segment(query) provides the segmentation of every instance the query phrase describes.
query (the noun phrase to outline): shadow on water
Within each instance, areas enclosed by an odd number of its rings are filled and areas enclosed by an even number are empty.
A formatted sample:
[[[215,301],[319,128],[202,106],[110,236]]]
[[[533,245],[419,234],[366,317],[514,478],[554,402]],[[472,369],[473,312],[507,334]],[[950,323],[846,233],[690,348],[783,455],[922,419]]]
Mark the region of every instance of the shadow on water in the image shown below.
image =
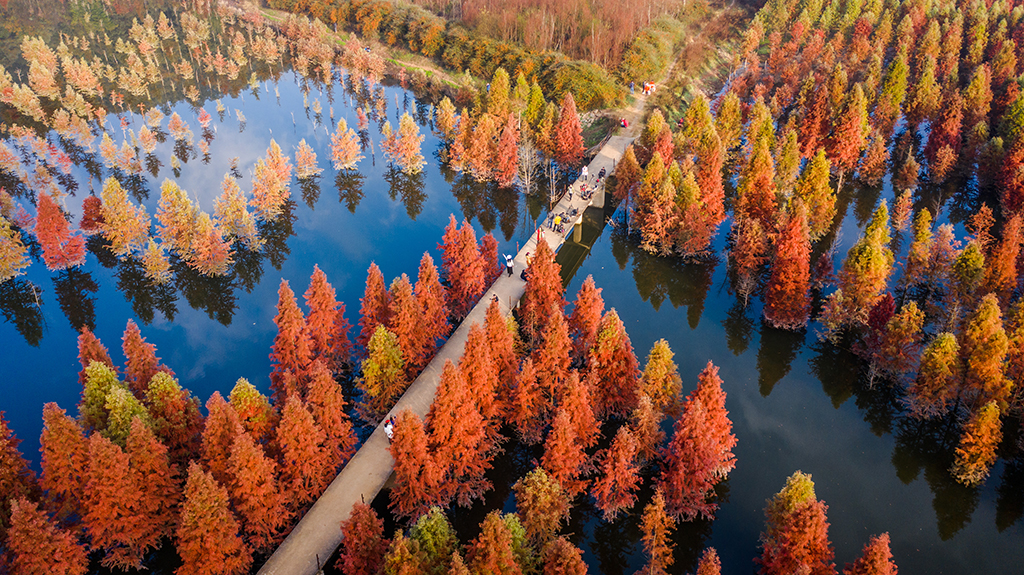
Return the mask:
[[[420,171],[413,174],[409,174],[390,163],[383,179],[389,183],[389,197],[393,201],[400,197],[410,219],[414,221],[421,212],[423,204],[427,197],[424,188],[424,173]]]
[[[339,194],[339,202],[345,205],[350,213],[354,214],[360,202],[366,193],[363,190],[363,183],[366,177],[362,173],[356,170],[342,170],[337,173],[335,180],[335,185]]]
[[[28,344],[34,347],[38,347],[43,334],[43,318],[40,303],[41,290],[30,281],[16,277],[0,284],[0,312],[7,322],[11,323],[24,338]]]
[[[169,284],[156,285],[148,277],[142,264],[133,258],[125,258],[119,262],[115,275],[118,289],[130,304],[134,313],[147,325],[153,322],[156,310],[160,311],[166,321],[173,322],[177,312],[177,295],[174,287]]]
[[[760,344],[757,355],[757,364],[759,391],[762,397],[768,397],[776,384],[790,372],[794,360],[805,343],[806,329],[795,331],[779,329],[770,326],[762,318],[760,333]]]
[[[749,305],[744,305],[742,299],[736,298],[721,323],[725,331],[727,348],[736,356],[743,354],[747,349],[755,332],[755,321],[754,312]]]
[[[90,273],[73,268],[59,272],[53,279],[55,294],[57,296],[58,304],[75,330],[80,332],[83,327],[87,327],[91,330],[95,329],[95,298],[90,294],[95,294],[100,288]]]

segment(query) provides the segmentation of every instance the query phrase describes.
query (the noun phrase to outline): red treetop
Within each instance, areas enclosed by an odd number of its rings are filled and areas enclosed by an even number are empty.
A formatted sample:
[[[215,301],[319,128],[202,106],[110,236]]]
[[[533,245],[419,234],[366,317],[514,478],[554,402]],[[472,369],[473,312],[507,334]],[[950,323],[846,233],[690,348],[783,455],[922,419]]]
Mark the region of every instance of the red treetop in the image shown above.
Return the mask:
[[[716,551],[713,547],[708,547],[700,558],[696,575],[721,575],[721,562]]]
[[[843,571],[843,575],[897,575],[897,567],[891,556],[889,533],[884,533],[877,536],[873,536],[863,549],[862,556],[853,563],[847,564]]]
[[[497,371],[499,388],[498,395],[506,401],[511,401],[511,394],[518,371],[519,359],[516,350],[517,331],[514,322],[509,322],[501,310],[501,305],[497,300],[492,300],[487,309],[485,320],[486,337],[494,367]]]
[[[184,564],[176,571],[176,575],[241,575],[248,572],[252,561],[251,553],[239,535],[239,525],[230,509],[227,490],[215,480],[211,474],[204,472],[197,463],[193,462],[189,466],[180,523],[176,533],[177,537],[176,549]]]
[[[699,398],[691,398],[685,405],[683,415],[675,424],[675,432],[664,454],[664,463],[659,481],[659,489],[664,491],[668,513],[685,520],[691,520],[699,515],[706,519],[712,519],[717,505],[707,501],[717,480],[714,471],[714,451],[710,441],[711,435],[707,429],[708,412]]]
[[[675,521],[667,515],[665,499],[660,490],[655,492],[652,502],[645,507],[641,522],[642,540],[645,552],[649,559],[647,565],[643,568],[642,573],[653,575],[667,575],[667,570],[674,562],[673,551],[672,534],[675,529]]]
[[[348,322],[344,315],[345,305],[337,301],[335,290],[327,280],[323,271],[315,264],[308,288],[303,297],[309,310],[305,328],[309,338],[311,358],[320,359],[332,370],[338,369],[342,363],[348,361],[351,353],[351,344],[348,338]]]
[[[762,557],[755,559],[761,575],[774,575],[784,573],[806,573],[810,575],[831,575],[835,573],[834,552],[828,540],[828,523],[826,517],[827,505],[816,499],[813,483],[810,476],[797,471],[788,479],[785,487],[769,501],[766,510],[766,528],[761,537],[763,550]]]
[[[543,339],[532,355],[536,366],[539,385],[549,397],[557,397],[562,393],[561,389],[567,378],[571,360],[571,341],[568,334],[568,326],[562,314],[556,314],[547,325],[543,333]]]
[[[86,369],[93,360],[104,364],[113,369],[113,364],[107,349],[94,334],[90,331],[88,327],[83,327],[79,335],[78,340],[79,360],[83,368],[79,373],[79,383],[84,386],[86,381]]]
[[[136,396],[140,399],[144,397],[150,381],[156,373],[162,371],[173,377],[174,373],[166,366],[158,363],[160,358],[155,355],[156,348],[154,344],[147,343],[134,321],[129,318],[122,340],[122,349],[126,359],[125,370],[125,381]]]
[[[133,479],[128,455],[121,448],[99,433],[93,433],[90,438],[90,453],[82,519],[93,549],[102,549],[107,552],[102,561],[104,566],[111,567],[141,569],[143,555],[158,543],[159,537],[153,539],[153,533],[145,533],[146,520],[138,514],[142,504],[142,497]]]
[[[632,507],[637,500],[636,491],[640,484],[639,468],[636,462],[637,442],[627,426],[622,425],[608,449],[603,451],[599,467],[600,473],[594,484],[591,492],[606,521],[614,521],[619,513]]]
[[[601,322],[596,343],[589,355],[589,366],[596,379],[595,411],[601,418],[610,415],[625,416],[637,407],[639,399],[639,385],[640,375],[639,364],[626,331],[616,311],[612,309],[606,313]]]
[[[44,427],[40,438],[41,464],[40,486],[46,493],[49,508],[55,512],[58,520],[62,520],[79,509],[81,497],[84,491],[88,458],[88,448],[81,426],[54,402],[44,404],[43,413]]]
[[[277,431],[276,441],[280,451],[280,462],[282,490],[288,495],[292,509],[297,509],[316,500],[333,477],[327,478],[326,470],[331,462],[326,455],[324,447],[326,436],[302,400],[297,395],[290,395],[287,399]]]
[[[582,552],[563,537],[558,537],[546,546],[543,551],[543,558],[544,564],[543,571],[544,575],[587,575],[587,565],[582,559]]]
[[[737,442],[736,437],[732,433],[732,424],[728,417],[728,412],[725,408],[726,395],[721,387],[722,381],[718,376],[718,368],[709,361],[706,367],[699,376],[697,389],[687,399],[699,398],[708,414],[708,427],[709,439],[714,449],[714,473],[723,479],[735,466],[735,457],[732,452]]]
[[[226,484],[229,479],[228,460],[230,456],[230,449],[236,436],[243,431],[238,415],[232,405],[225,401],[218,391],[215,391],[206,403],[208,413],[202,435],[202,461],[206,467],[220,483]]]
[[[414,295],[412,286],[407,275],[403,274],[392,282],[389,293],[391,301],[391,312],[387,327],[396,337],[404,359],[406,377],[411,381],[414,377],[425,364],[427,355],[426,342],[427,335],[423,318],[423,312],[419,302]]]
[[[485,283],[487,264],[480,252],[473,228],[465,219],[460,228],[457,224],[454,215],[452,215],[439,246],[443,253],[442,258],[449,285],[449,305],[453,314],[458,317],[464,317],[486,287]]]
[[[279,487],[276,476],[276,466],[273,460],[265,455],[263,448],[255,442],[248,433],[242,433],[236,437],[231,449],[229,464],[231,480],[226,484],[233,507],[237,511],[247,542],[254,551],[268,550],[273,544],[279,531],[288,523],[290,516],[285,507],[285,497]]]
[[[468,545],[466,563],[471,573],[495,575],[522,575],[521,569],[517,562],[513,547],[512,536],[504,520],[498,511],[491,511],[482,523],[480,535]]]
[[[448,310],[446,304],[447,295],[445,289],[441,284],[437,269],[432,259],[428,253],[424,253],[420,263],[417,280],[414,291],[417,299],[423,311],[423,319],[425,334],[425,341],[429,354],[432,355],[436,348],[438,340],[447,336],[451,327],[448,321]]]
[[[487,470],[491,468],[488,439],[483,421],[465,379],[460,371],[450,360],[446,360],[440,379],[436,396],[428,417],[430,432],[430,445],[434,453],[434,463],[439,474],[444,473],[444,478],[441,487],[441,500],[448,501],[455,498],[461,506],[468,506],[490,488],[490,483],[483,477]]]
[[[178,508],[181,497],[181,490],[177,478],[177,468],[170,463],[167,447],[160,442],[141,418],[135,417],[132,422],[126,445],[133,483],[139,492],[139,506],[136,511],[141,529],[147,536],[149,546],[158,547],[162,538],[171,536],[178,519]]]
[[[480,254],[484,264],[485,282],[485,288],[493,283],[501,274],[505,270],[503,260],[499,262],[498,253],[498,245],[492,233],[489,232],[481,238],[479,248]]]
[[[545,395],[543,390],[538,384],[537,375],[532,358],[527,357],[523,362],[516,381],[516,385],[511,397],[510,418],[516,426],[521,440],[528,444],[535,444],[543,439],[542,433],[547,421],[551,405],[550,399]]]
[[[564,290],[560,273],[560,266],[555,262],[554,253],[545,241],[540,241],[531,264],[526,273],[527,281],[521,307],[521,314],[524,330],[531,339],[536,339],[555,315],[564,315],[563,311],[566,303],[563,297]]]
[[[562,389],[558,399],[559,403],[558,407],[567,411],[576,429],[577,440],[585,450],[597,443],[600,433],[600,423],[595,416],[591,401],[590,390],[595,388],[593,379],[585,382],[581,380],[576,370],[571,370]]]
[[[469,395],[476,405],[483,419],[485,426],[490,428],[489,433],[497,434],[505,408],[506,398],[497,396],[498,384],[498,375],[493,361],[490,354],[490,349],[484,329],[478,324],[473,324],[469,331],[463,356],[459,362],[459,368],[466,381],[473,383],[469,388]]]
[[[552,426],[547,438],[541,464],[548,473],[561,484],[565,492],[575,495],[582,491],[586,486],[584,481],[578,480],[587,457],[577,437],[575,426],[571,420],[568,411],[564,409],[558,409],[553,420]]]
[[[18,448],[20,440],[15,437],[5,417],[4,412],[0,412],[0,506],[0,528],[7,524],[8,511],[7,507],[9,500],[22,495],[29,496],[35,489],[35,480],[27,462]]]
[[[436,487],[439,482],[438,471],[428,450],[428,442],[422,421],[414,414],[407,409],[398,414],[393,437],[389,450],[394,460],[395,486],[392,488],[390,508],[399,516],[410,518],[422,515],[436,498]]]
[[[806,325],[810,311],[810,254],[811,248],[806,216],[803,208],[799,207],[796,211],[790,214],[776,241],[776,251],[770,278],[766,287],[764,298],[764,315],[767,322],[777,328],[796,330]]]
[[[323,430],[326,437],[325,441],[326,455],[329,463],[326,467],[327,476],[326,481],[332,481],[339,467],[348,461],[354,454],[358,440],[353,431],[351,422],[345,412],[346,404],[342,388],[333,378],[325,366],[317,360],[313,365],[308,394],[308,406],[314,418]]]
[[[59,207],[47,193],[40,193],[37,202],[37,215],[34,231],[36,237],[43,249],[43,256],[46,267],[52,271],[62,270],[84,264],[85,258],[85,239],[80,233],[71,234],[69,224]]]
[[[379,325],[387,325],[390,314],[390,296],[384,282],[383,276],[380,269],[375,263],[371,262],[368,272],[364,296],[361,300],[361,318],[359,323],[361,330],[357,338],[357,343],[360,348],[366,349],[370,340]]]
[[[361,575],[379,572],[383,558],[389,543],[384,537],[384,527],[383,522],[368,504],[359,502],[354,504],[350,516],[341,522],[341,528],[343,544],[335,567],[347,575]]]
[[[102,213],[102,202],[100,198],[94,195],[89,195],[83,201],[83,215],[78,227],[84,232],[88,234],[94,233],[100,231],[104,221]]]
[[[563,164],[576,167],[581,161],[584,151],[581,125],[575,102],[571,92],[567,91],[563,98],[558,121],[553,130],[553,138],[555,146],[555,154],[558,161]]]
[[[600,323],[604,310],[604,302],[601,296],[602,288],[597,288],[592,276],[588,276],[584,281],[578,293],[569,321],[570,332],[574,340],[574,355],[578,358],[584,358],[596,342]]]
[[[278,313],[274,320],[278,329],[270,356],[273,367],[271,382],[275,390],[275,395],[279,398],[299,390],[288,389],[284,374],[286,370],[297,377],[304,376],[311,358],[311,342],[305,327],[305,320],[287,280],[282,279],[278,292],[279,298],[277,309]]]
[[[43,511],[39,509],[35,503],[23,498],[11,500],[11,524],[7,531],[6,547],[10,555],[10,565],[15,573],[23,575],[86,575],[89,563],[86,551],[74,535],[55,526]]]
[[[172,461],[183,462],[193,457],[199,450],[204,424],[199,408],[199,401],[187,390],[182,388],[172,376],[165,372],[158,372],[151,378],[145,397],[145,402],[151,419],[154,432],[169,449]]]

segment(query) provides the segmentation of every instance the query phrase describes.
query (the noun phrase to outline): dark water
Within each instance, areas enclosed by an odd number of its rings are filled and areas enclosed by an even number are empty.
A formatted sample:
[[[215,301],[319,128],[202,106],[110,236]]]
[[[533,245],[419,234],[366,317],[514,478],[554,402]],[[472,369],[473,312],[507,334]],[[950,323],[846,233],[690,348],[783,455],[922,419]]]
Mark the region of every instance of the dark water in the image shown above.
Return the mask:
[[[375,260],[388,280],[404,272],[414,278],[421,253],[429,250],[439,263],[437,245],[450,213],[470,218],[479,235],[493,230],[502,251],[514,251],[544,215],[543,201],[475,183],[442,169],[435,154],[439,144],[427,127],[428,107],[397,86],[382,90],[392,125],[407,108],[420,122],[428,164],[423,174],[412,179],[394,171],[368,149],[357,173],[336,174],[329,165],[329,129],[340,116],[356,127],[355,96],[339,83],[329,90],[309,84],[308,103],[318,99],[324,110],[319,118],[303,106],[303,81],[288,71],[221,99],[227,111],[221,118],[212,99],[202,105],[213,117],[209,164],[166,140],[155,151],[157,175],[148,174],[133,187],[152,216],[164,177],[175,179],[209,213],[234,156],[246,190],[252,167],[273,137],[289,155],[302,137],[315,149],[324,172],[314,187],[292,182],[293,201],[286,221],[263,231],[270,240],[265,255],[240,257],[232,275],[215,280],[180,271],[168,289],[150,288],[137,266],[90,253],[84,268],[52,274],[37,260],[21,278],[0,288],[0,356],[5,366],[0,404],[36,467],[42,403],[52,401],[73,412],[79,397],[76,327],[89,324],[120,362],[120,338],[127,319],[134,319],[184,385],[204,401],[215,389],[226,394],[240,376],[266,390],[278,284],[283,277],[301,295],[315,263],[324,270],[355,323],[368,265]],[[675,572],[692,571],[703,546],[717,547],[727,573],[752,573],[765,502],[796,469],[813,474],[818,496],[829,504],[830,531],[839,566],[856,558],[871,535],[890,531],[895,559],[904,573],[960,573],[1013,572],[1024,560],[1021,521],[1024,463],[1001,460],[979,490],[958,486],[947,473],[956,436],[945,423],[919,424],[900,416],[900,397],[883,385],[868,389],[859,360],[843,348],[817,342],[814,325],[797,334],[764,327],[757,297],[745,309],[730,292],[725,260],[689,265],[645,255],[623,231],[621,211],[613,216],[618,226],[601,228],[604,214],[590,214],[593,224],[584,229],[583,245],[567,244],[559,257],[569,277],[566,299],[572,299],[586,275],[593,275],[608,307],[619,310],[641,362],[657,338],[669,340],[688,394],[708,359],[719,365],[737,438],[737,468],[719,491],[722,505],[715,520],[679,526]],[[637,521],[651,484],[647,481],[635,514],[610,524],[599,521],[589,502],[579,499],[566,533],[583,551],[593,573],[632,573],[642,565]],[[509,486],[540,458],[539,451],[510,444],[492,474],[496,486],[484,505],[451,513],[463,539],[469,540],[487,508],[512,509]],[[883,192],[849,190],[840,232],[845,247],[853,241]],[[82,198],[101,181],[78,166],[78,194],[67,202],[77,221]],[[197,108],[181,102],[162,110],[178,112],[200,140]],[[176,175],[169,158],[176,152],[188,160]],[[379,122],[371,121],[368,137],[379,144]],[[118,145],[121,137],[113,116],[107,124]],[[715,242],[719,254],[725,246],[724,229]],[[133,130],[141,126],[138,116],[127,115]],[[241,125],[234,110],[241,109],[248,121]],[[41,291],[37,306],[29,282]]]

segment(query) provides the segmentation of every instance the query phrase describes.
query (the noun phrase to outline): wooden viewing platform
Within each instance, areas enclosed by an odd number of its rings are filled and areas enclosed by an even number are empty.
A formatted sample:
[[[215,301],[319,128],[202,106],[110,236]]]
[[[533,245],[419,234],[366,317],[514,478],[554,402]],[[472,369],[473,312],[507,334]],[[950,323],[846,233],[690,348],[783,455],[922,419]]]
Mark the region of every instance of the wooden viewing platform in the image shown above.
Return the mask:
[[[342,539],[340,524],[349,517],[352,507],[358,502],[372,502],[394,471],[385,431],[379,425],[259,571],[260,575],[315,575],[339,546]],[[426,418],[433,401],[444,364],[448,359],[457,364],[463,355],[470,328],[475,323],[484,324],[487,309],[493,296],[497,296],[503,312],[507,314],[518,304],[525,291],[525,282],[519,277],[526,264],[526,253],[534,254],[539,239],[547,242],[553,251],[557,251],[573,228],[581,222],[584,210],[590,205],[603,206],[604,186],[596,191],[591,200],[583,200],[578,192],[583,181],[577,180],[569,189],[573,191],[571,202],[565,194],[551,212],[558,214],[575,207],[578,211],[575,221],[566,225],[564,233],[557,233],[544,226],[534,233],[516,255],[514,275],[509,276],[503,272],[482,296],[479,301],[389,412],[389,417],[408,409],[421,418]],[[631,124],[629,130],[618,130],[621,135],[612,136],[588,165],[591,187],[602,167],[610,175],[626,148],[638,134],[644,100],[639,97],[625,113]]]

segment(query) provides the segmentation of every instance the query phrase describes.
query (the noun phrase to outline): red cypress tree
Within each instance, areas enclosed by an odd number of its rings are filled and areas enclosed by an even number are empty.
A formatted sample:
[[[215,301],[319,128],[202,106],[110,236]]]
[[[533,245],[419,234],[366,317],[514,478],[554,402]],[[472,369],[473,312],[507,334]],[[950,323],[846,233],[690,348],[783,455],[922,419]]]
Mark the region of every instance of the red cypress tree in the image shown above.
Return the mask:
[[[54,402],[43,405],[43,419],[44,427],[40,438],[41,464],[40,486],[46,493],[47,506],[55,513],[57,520],[61,521],[80,509],[82,495],[84,491],[88,458],[88,448],[81,426]]]
[[[86,325],[82,329],[78,337],[79,360],[83,368],[79,373],[79,383],[84,386],[86,381],[86,369],[92,361],[97,361],[106,365],[112,369],[114,368],[111,358],[107,349]]]
[[[408,518],[417,517],[425,512],[436,499],[436,488],[440,480],[439,473],[433,457],[428,450],[428,440],[422,421],[407,408],[399,413],[389,450],[394,461],[395,483],[391,491],[391,501],[389,506],[397,515]]]
[[[37,201],[37,214],[34,230],[36,237],[43,249],[43,257],[46,267],[52,271],[62,270],[81,265],[85,263],[85,240],[83,235],[79,233],[72,234],[67,220],[61,210],[48,193],[39,193]]]
[[[440,245],[444,269],[450,286],[448,291],[450,311],[457,317],[464,317],[472,307],[476,300],[486,288],[485,282],[487,265],[480,254],[474,230],[467,220],[463,220],[461,227],[457,225],[454,215],[451,215]]]
[[[560,267],[554,260],[555,255],[545,240],[537,243],[537,251],[526,273],[526,287],[521,303],[521,314],[524,332],[534,341],[544,330],[555,315],[564,315],[565,300]]]
[[[671,130],[666,124],[659,133],[652,149],[652,152],[661,156],[662,160],[667,164],[674,159],[673,153],[674,149],[673,139]]]
[[[448,319],[448,311],[446,302],[447,296],[445,288],[441,284],[437,269],[429,253],[424,253],[420,263],[414,292],[423,312],[423,321],[426,334],[424,338],[428,352],[428,356],[432,356],[437,347],[439,341],[447,336],[451,328]]]
[[[673,360],[674,355],[666,340],[662,339],[655,343],[650,352],[642,375],[640,385],[642,394],[650,398],[654,408],[660,411],[670,410],[674,411],[678,408],[681,389],[681,379],[679,375],[677,366]]]
[[[810,242],[806,214],[802,206],[791,212],[782,228],[776,241],[776,251],[764,297],[764,316],[767,322],[776,328],[796,330],[805,326],[809,318],[810,308]]]
[[[335,567],[347,575],[377,574],[382,566],[382,560],[390,542],[384,538],[384,527],[383,522],[369,505],[362,502],[354,503],[350,516],[341,522],[342,539],[343,543]]]
[[[246,541],[251,549],[256,552],[271,549],[280,531],[288,524],[290,517],[285,506],[285,497],[279,487],[276,475],[276,466],[273,460],[266,456],[262,447],[247,433],[243,432],[237,436],[231,447],[231,453],[228,461],[230,480],[226,485],[232,505],[238,515]]]
[[[829,141],[829,159],[840,176],[850,173],[854,168],[866,143],[868,124],[866,99],[862,86],[858,83],[854,88],[842,113],[837,117],[832,135]]]
[[[924,150],[925,156],[928,160],[932,180],[938,182],[944,180],[949,170],[953,167],[960,152],[961,144],[961,135],[964,112],[964,101],[958,90],[950,90],[943,98],[938,118],[932,126],[927,145]]]
[[[574,341],[574,357],[579,358],[585,358],[596,342],[600,323],[604,310],[604,302],[601,296],[602,288],[597,288],[592,275],[588,275],[577,294],[573,309],[568,319],[570,332]]]
[[[522,570],[517,562],[513,546],[513,538],[504,520],[498,511],[491,511],[482,523],[480,535],[467,546],[467,557],[466,562],[470,572],[476,574],[503,575],[522,575]]]
[[[446,360],[438,385],[437,392],[428,417],[430,447],[433,453],[433,461],[439,475],[443,476],[439,489],[441,501],[456,500],[460,506],[467,507],[490,488],[490,482],[484,478],[486,471],[491,468],[488,440],[485,425],[466,380],[461,372],[450,360]]]
[[[320,268],[315,264],[308,288],[303,297],[309,310],[305,327],[310,343],[310,359],[321,359],[332,371],[339,369],[341,365],[349,360],[352,351],[348,335],[349,324],[345,316],[345,305],[337,301],[335,291]]]
[[[251,552],[241,539],[239,525],[230,509],[227,490],[215,480],[211,474],[204,472],[197,463],[193,462],[189,466],[180,523],[176,533],[176,549],[184,564],[176,571],[176,575],[240,575],[248,572],[252,561]]]
[[[704,206],[704,215],[708,223],[715,229],[726,218],[724,203],[725,194],[722,175],[725,159],[725,153],[718,135],[712,131],[704,135],[697,147],[697,154],[700,159],[695,173],[696,181],[701,191],[701,199]]]
[[[276,431],[276,442],[280,452],[281,487],[287,496],[290,509],[297,510],[316,500],[327,485],[326,470],[330,463],[325,448],[326,435],[321,427],[317,423],[304,402],[297,395],[290,395],[286,401],[281,420]]]
[[[559,537],[544,547],[542,555],[544,575],[587,575],[587,566],[582,557],[582,552],[563,537]]]
[[[554,128],[553,135],[556,159],[563,164],[574,167],[578,165],[582,159],[584,151],[581,125],[575,102],[571,92],[566,91],[562,101],[558,121]]]
[[[639,183],[642,171],[636,157],[633,145],[629,145],[626,149],[621,160],[615,169],[614,174],[617,183],[614,192],[616,199],[622,201],[632,195],[632,191]]]
[[[187,390],[183,389],[173,377],[165,372],[157,372],[150,381],[145,396],[145,400],[155,434],[168,448],[172,462],[182,463],[195,456],[200,450],[204,421],[199,409],[199,401]]]
[[[972,413],[968,422],[964,425],[956,452],[956,459],[951,472],[960,483],[970,486],[979,485],[988,475],[997,458],[996,450],[1002,438],[1000,411],[997,401],[991,400]]]
[[[568,376],[571,359],[571,349],[572,343],[568,334],[568,327],[563,315],[557,314],[546,327],[539,347],[535,348],[533,356],[539,384],[548,397],[555,398],[561,395],[563,386]]]
[[[870,540],[864,547],[861,557],[852,563],[848,563],[843,571],[843,575],[897,575],[897,566],[893,560],[890,548],[890,538],[888,532],[877,536],[872,536]]]
[[[34,495],[36,489],[34,476],[18,447],[20,440],[16,438],[5,417],[4,412],[0,411],[0,507],[0,534],[9,523],[10,501],[17,497]]]
[[[95,233],[101,230],[104,222],[103,214],[102,210],[103,208],[101,199],[94,195],[89,195],[83,201],[82,208],[83,214],[78,227],[87,234]]]
[[[721,563],[717,553],[713,547],[709,547],[704,552],[699,560],[696,575],[721,575]]]
[[[498,396],[500,402],[506,406],[506,413],[511,411],[512,394],[519,367],[519,359],[516,351],[518,330],[513,320],[505,317],[497,300],[492,300],[488,307],[485,318],[485,331],[493,366],[496,371],[499,385]]]
[[[147,547],[159,547],[162,537],[171,537],[178,519],[178,508],[181,497],[181,491],[177,476],[177,468],[170,463],[167,447],[160,442],[140,417],[136,417],[132,422],[126,445],[133,484],[139,493],[138,508],[134,510],[140,525],[140,529],[147,534]]]
[[[278,329],[270,356],[272,364],[271,382],[275,394],[279,399],[296,392],[301,393],[302,389],[289,389],[285,375],[286,370],[298,378],[303,378],[311,359],[311,341],[305,327],[305,320],[286,279],[282,279],[278,292],[277,314],[274,321]]]
[[[484,266],[484,277],[485,289],[492,284],[501,274],[505,269],[504,260],[499,261],[498,254],[498,244],[492,233],[490,231],[481,238],[479,246],[480,256]]]
[[[236,436],[243,431],[239,417],[233,406],[223,399],[219,392],[215,391],[206,403],[206,408],[208,413],[202,435],[202,461],[204,465],[219,483],[226,484],[230,478],[228,461],[230,456],[230,449]]]
[[[406,378],[411,381],[426,363],[426,339],[427,335],[423,318],[423,311],[419,302],[414,295],[412,286],[407,275],[403,274],[392,282],[389,292],[391,304],[391,312],[387,327],[396,337],[403,356]]]
[[[1001,304],[1005,306],[1009,303],[1010,297],[1018,282],[1018,261],[1024,239],[1024,215],[1016,214],[1009,219],[1004,226],[1001,240],[991,251],[990,256],[986,258],[986,273],[983,283],[983,289],[981,293],[992,292],[999,297]]]
[[[610,415],[623,416],[627,415],[638,406],[640,370],[630,340],[616,311],[611,308],[602,319],[596,343],[589,356],[589,367],[595,378],[596,392],[594,399],[595,411],[602,418]]]
[[[498,376],[484,329],[477,323],[470,327],[463,355],[459,362],[459,369],[466,381],[472,383],[469,389],[470,397],[477,407],[490,437],[496,435],[502,423],[503,417],[507,409],[506,398],[498,397]]]
[[[778,209],[776,202],[775,171],[768,136],[763,135],[757,139],[748,163],[743,173],[737,190],[738,198],[736,209],[738,217],[756,219],[764,230],[774,230],[776,226],[776,220]]]
[[[712,455],[714,461],[713,468],[716,475],[721,478],[726,477],[735,467],[736,459],[732,452],[737,442],[736,438],[732,433],[732,424],[725,407],[726,395],[721,386],[723,382],[718,375],[719,368],[709,360],[704,370],[699,374],[697,387],[688,399],[699,398],[708,414],[708,433],[710,442],[714,447]]]
[[[664,418],[664,413],[655,407],[650,397],[642,393],[637,407],[630,416],[630,429],[637,440],[638,448],[637,458],[640,463],[644,464],[654,459],[657,455],[659,448],[665,437],[665,433],[661,429],[661,423]]]
[[[675,522],[666,512],[666,500],[659,489],[655,494],[650,504],[645,507],[640,526],[642,533],[642,542],[648,562],[641,572],[652,575],[667,575],[669,567],[674,563],[673,550],[674,545],[671,540],[672,534],[675,529]]]
[[[90,438],[90,450],[86,489],[84,495],[82,520],[91,541],[91,548],[104,550],[103,566],[141,569],[143,553],[157,543],[149,533],[144,532],[137,512],[141,505],[141,495],[133,480],[128,454],[101,434],[93,433]]]
[[[84,575],[88,570],[89,563],[87,552],[74,535],[56,526],[36,504],[22,497],[11,501],[11,524],[7,531],[6,548],[10,556],[10,566],[14,572],[23,575]]]
[[[174,373],[166,366],[159,363],[160,358],[155,355],[156,348],[154,344],[147,343],[134,321],[129,318],[122,340],[122,349],[126,359],[124,371],[125,375],[125,382],[136,396],[140,399],[144,397],[151,378],[158,372],[162,371],[173,377]]]
[[[571,370],[558,398],[559,408],[566,410],[576,429],[577,440],[585,450],[597,443],[600,433],[600,424],[595,415],[591,402],[590,389],[594,389],[595,382],[591,379],[585,382],[581,380],[576,370]]]
[[[551,408],[551,402],[538,383],[538,379],[532,358],[526,358],[523,362],[516,380],[516,385],[511,398],[510,417],[517,429],[520,439],[528,444],[534,444],[540,442],[543,438],[542,434]]]
[[[1001,403],[1006,401],[1012,384],[1004,376],[1004,360],[1010,344],[1003,325],[1000,309],[995,294],[990,293],[983,298],[978,306],[968,319],[961,341],[961,355],[965,366],[963,387],[971,394],[980,398],[984,402],[994,399]]]
[[[519,131],[513,114],[509,114],[501,133],[497,146],[496,166],[494,172],[495,181],[502,187],[510,187],[514,181],[518,170],[518,149]]]
[[[465,147],[465,165],[476,180],[482,182],[492,179],[497,152],[496,142],[498,129],[494,118],[491,114],[484,112],[478,117],[469,142]],[[468,116],[464,115],[464,116],[468,124]]]
[[[334,380],[326,366],[318,361],[313,364],[307,399],[309,408],[315,420],[325,433],[325,445],[327,464],[325,468],[327,475],[325,479],[328,483],[333,480],[338,468],[346,463],[354,455],[358,441],[350,421],[345,412],[346,404],[341,386]]]
[[[755,559],[761,575],[777,575],[785,573],[806,573],[812,575],[830,575],[835,574],[834,551],[828,541],[828,522],[826,518],[827,505],[816,499],[813,483],[810,476],[797,471],[788,479],[785,487],[769,501],[766,510],[766,526],[761,538],[763,552],[760,558]]]
[[[711,442],[711,434],[707,428],[709,421],[708,412],[699,398],[691,398],[686,404],[682,417],[676,422],[674,434],[664,454],[665,460],[659,480],[659,489],[664,493],[669,513],[684,520],[691,520],[699,515],[707,519],[713,518],[717,505],[708,501],[717,478],[714,472],[714,451]]]
[[[357,344],[361,349],[366,350],[370,340],[379,325],[387,325],[391,311],[391,305],[390,296],[387,289],[380,268],[372,261],[367,273],[366,287],[361,301],[361,318],[359,324],[361,330],[357,338]]]
[[[640,484],[639,468],[636,463],[637,443],[627,426],[621,426],[609,448],[603,451],[599,468],[599,475],[592,488],[591,493],[596,501],[597,508],[601,510],[605,521],[614,521],[618,514],[632,507],[637,501],[636,491]]]
[[[567,493],[574,496],[585,489],[585,482],[579,479],[586,459],[586,454],[578,440],[575,427],[567,410],[561,408],[556,411],[546,442],[541,464],[552,477],[559,482]]]

